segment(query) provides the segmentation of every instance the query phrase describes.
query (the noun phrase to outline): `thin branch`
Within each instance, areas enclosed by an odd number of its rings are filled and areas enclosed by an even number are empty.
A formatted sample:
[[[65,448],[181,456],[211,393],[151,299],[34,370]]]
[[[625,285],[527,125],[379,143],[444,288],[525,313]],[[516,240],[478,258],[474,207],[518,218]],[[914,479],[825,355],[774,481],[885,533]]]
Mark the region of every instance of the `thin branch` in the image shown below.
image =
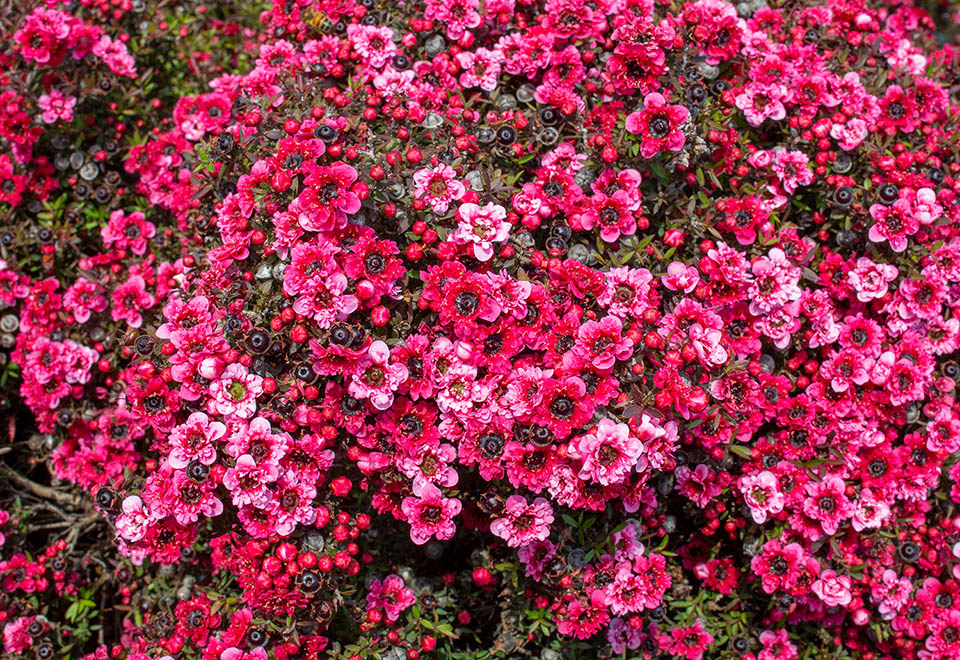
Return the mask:
[[[75,508],[81,508],[82,499],[78,496],[61,492],[51,487],[39,484],[7,468],[3,473],[14,482],[26,489],[36,496],[44,499],[51,500],[63,505]]]

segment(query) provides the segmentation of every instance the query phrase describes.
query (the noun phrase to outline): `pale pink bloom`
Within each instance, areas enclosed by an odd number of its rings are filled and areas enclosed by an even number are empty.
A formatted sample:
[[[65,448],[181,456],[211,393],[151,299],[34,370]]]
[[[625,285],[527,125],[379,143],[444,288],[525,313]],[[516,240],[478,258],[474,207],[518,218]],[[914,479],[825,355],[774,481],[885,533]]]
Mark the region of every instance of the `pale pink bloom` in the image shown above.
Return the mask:
[[[913,215],[920,223],[925,225],[933,222],[940,218],[943,214],[943,207],[938,203],[936,194],[932,189],[926,188],[921,188],[915,194],[913,201]]]
[[[73,120],[73,109],[77,102],[77,97],[65,95],[56,89],[51,89],[49,93],[41,95],[38,100],[38,105],[42,111],[41,119],[44,123],[51,124],[61,120],[65,122],[69,122]]]
[[[358,399],[369,399],[371,404],[378,410],[387,410],[393,402],[395,390],[409,378],[408,368],[402,363],[398,362],[390,363],[390,350],[382,340],[378,340],[371,343],[365,355],[358,361],[348,387],[349,394]]]
[[[746,503],[750,509],[753,520],[758,524],[764,524],[770,515],[775,515],[783,510],[785,499],[784,495],[779,491],[777,477],[771,472],[766,470],[755,474],[739,477],[738,486],[744,497]]]
[[[622,482],[630,474],[644,450],[643,444],[635,437],[631,436],[627,423],[617,423],[605,417],[599,423],[595,432],[574,439],[570,444],[568,452],[571,457],[581,460],[582,466],[578,476],[584,480],[589,480],[604,485],[608,485]]]
[[[466,189],[462,183],[456,179],[456,173],[450,165],[440,164],[435,169],[425,168],[421,169],[414,173],[415,197],[424,198],[430,206],[434,213],[442,214],[447,211],[452,201],[459,200],[464,194]]]
[[[844,124],[837,124],[833,125],[830,131],[831,137],[838,141],[839,147],[845,151],[850,151],[858,147],[866,138],[868,134],[867,124],[863,119],[857,118],[852,118]]]
[[[209,413],[227,416],[234,415],[247,419],[253,416],[257,408],[256,399],[263,392],[262,385],[262,377],[251,373],[242,364],[234,363],[227,366],[219,378],[210,385]]]
[[[143,539],[149,526],[155,519],[146,507],[140,497],[133,495],[125,498],[122,503],[122,513],[116,518],[115,525],[119,536],[129,542],[136,542]]]
[[[899,273],[897,267],[889,264],[876,264],[868,257],[859,257],[856,263],[856,267],[848,273],[848,284],[856,291],[858,300],[865,303],[875,299],[881,298],[888,293],[888,285],[898,277]]]
[[[459,244],[472,244],[474,255],[479,261],[489,261],[494,254],[493,243],[500,243],[506,240],[509,236],[511,225],[506,219],[506,208],[494,203],[488,203],[482,207],[472,203],[466,203],[459,206],[458,214],[460,218],[457,231],[452,235],[452,239]]]
[[[851,579],[845,575],[839,575],[834,571],[829,569],[822,572],[819,577],[813,584],[811,589],[817,597],[829,607],[845,606],[852,600],[852,595],[850,590],[851,584]]]
[[[667,289],[674,291],[680,290],[688,294],[692,292],[697,286],[700,280],[699,272],[696,267],[685,264],[681,262],[674,261],[668,267],[667,274],[661,277],[662,282]]]

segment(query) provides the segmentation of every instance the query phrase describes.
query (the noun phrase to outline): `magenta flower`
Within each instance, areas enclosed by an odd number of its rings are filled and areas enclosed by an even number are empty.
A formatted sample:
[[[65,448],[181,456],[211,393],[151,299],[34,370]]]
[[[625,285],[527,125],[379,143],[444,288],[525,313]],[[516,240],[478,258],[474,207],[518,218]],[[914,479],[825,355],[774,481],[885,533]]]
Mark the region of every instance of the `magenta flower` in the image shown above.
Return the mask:
[[[580,327],[575,345],[572,350],[564,355],[563,362],[568,369],[575,369],[588,364],[605,371],[611,370],[617,360],[628,360],[633,353],[633,341],[622,334],[623,325],[620,319],[612,315],[605,317],[599,321],[588,321]]]
[[[146,291],[146,281],[139,275],[133,275],[124,283],[114,289],[112,295],[113,304],[111,315],[114,321],[124,321],[133,328],[139,328],[143,322],[142,311],[153,306],[155,302],[155,297]]]
[[[521,547],[535,541],[544,541],[549,535],[551,525],[554,519],[553,510],[548,501],[541,497],[536,498],[531,505],[522,495],[511,495],[506,501],[504,509],[504,517],[498,518],[489,524],[491,533],[507,542],[508,546],[512,548]]]
[[[403,500],[401,508],[407,522],[411,525],[410,536],[412,541],[418,545],[423,545],[434,536],[439,540],[447,540],[453,537],[456,529],[453,519],[461,510],[462,506],[460,500],[453,498],[444,498],[438,487],[431,483],[421,483],[420,487],[414,486],[414,497],[408,497]]]
[[[401,613],[416,603],[416,598],[412,589],[408,588],[399,575],[393,574],[386,577],[383,581],[375,580],[371,583],[366,599],[368,609],[382,608],[389,622],[395,622]]]
[[[347,216],[357,213],[361,206],[360,198],[349,188],[358,178],[357,170],[344,163],[338,162],[328,166],[321,166],[308,162],[304,167],[306,174],[303,191],[290,206],[291,211],[298,214],[300,227],[308,231],[329,231],[347,226]]]
[[[137,255],[143,255],[146,251],[149,239],[154,237],[156,233],[155,225],[145,220],[143,213],[135,212],[126,215],[119,209],[112,212],[107,223],[101,230],[101,235],[104,245],[110,249],[128,249]]]
[[[251,505],[261,508],[265,507],[270,500],[270,490],[268,485],[277,480],[278,472],[277,467],[269,463],[257,464],[248,453],[236,460],[236,465],[225,472],[223,478],[223,484],[231,493],[233,504],[239,507]]]
[[[640,154],[644,158],[652,158],[662,151],[680,151],[686,142],[681,127],[690,117],[689,109],[681,105],[668,105],[661,93],[653,92],[645,96],[643,109],[628,115],[625,122],[626,131],[641,136]]]

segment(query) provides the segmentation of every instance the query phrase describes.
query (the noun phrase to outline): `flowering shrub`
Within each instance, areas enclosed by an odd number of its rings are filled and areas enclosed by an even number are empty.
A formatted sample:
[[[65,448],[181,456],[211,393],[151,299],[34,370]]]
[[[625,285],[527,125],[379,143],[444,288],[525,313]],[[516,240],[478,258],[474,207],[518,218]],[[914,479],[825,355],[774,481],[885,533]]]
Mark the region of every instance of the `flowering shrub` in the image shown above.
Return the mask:
[[[10,656],[155,659],[440,658],[960,658],[960,465],[960,409],[953,394],[960,375],[960,161],[955,147],[959,54],[943,17],[911,4],[849,1],[775,7],[710,0],[671,3],[640,0],[460,0],[397,5],[351,0],[298,0],[250,9],[136,2],[26,7],[7,25],[0,153],[0,294],[10,437],[0,515],[3,651]]]

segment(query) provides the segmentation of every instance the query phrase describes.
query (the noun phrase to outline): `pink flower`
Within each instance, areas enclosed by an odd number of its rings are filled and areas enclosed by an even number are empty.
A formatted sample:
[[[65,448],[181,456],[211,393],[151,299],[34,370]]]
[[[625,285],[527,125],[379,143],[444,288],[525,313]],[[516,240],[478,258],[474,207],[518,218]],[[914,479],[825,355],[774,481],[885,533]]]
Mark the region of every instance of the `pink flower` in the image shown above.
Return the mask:
[[[803,151],[788,151],[782,150],[775,153],[772,167],[773,171],[778,177],[785,192],[791,195],[797,187],[811,184],[814,180],[814,174],[808,166],[809,159]]]
[[[770,515],[774,515],[783,510],[785,500],[784,496],[779,490],[776,476],[771,472],[766,470],[758,473],[741,477],[738,481],[738,486],[750,510],[753,520],[758,524],[763,524]]]
[[[155,297],[146,291],[146,281],[139,275],[133,275],[124,283],[114,289],[112,295],[113,305],[111,316],[114,321],[124,321],[133,328],[138,328],[143,324],[142,310],[152,307],[155,302]]]
[[[579,478],[606,485],[622,482],[633,469],[644,450],[643,444],[630,434],[629,427],[623,423],[617,423],[610,419],[604,418],[599,423],[595,432],[575,439],[571,442],[568,451],[570,456],[582,460],[582,466],[579,473]]]
[[[226,433],[226,427],[221,422],[211,422],[206,414],[202,412],[195,412],[190,415],[184,424],[177,426],[172,429],[168,438],[171,448],[168,460],[170,466],[176,469],[183,469],[193,460],[197,460],[204,465],[212,465],[217,459],[216,442]]]
[[[460,500],[453,498],[444,498],[438,487],[432,483],[426,482],[414,487],[414,497],[408,497],[403,500],[401,507],[407,522],[411,525],[410,536],[412,541],[418,545],[423,545],[434,536],[439,540],[447,540],[453,537],[456,529],[453,519],[461,510],[462,506]]]
[[[257,464],[249,454],[245,454],[236,460],[236,465],[225,472],[223,478],[223,484],[231,493],[233,504],[239,507],[251,505],[261,508],[265,507],[270,500],[270,490],[268,484],[272,483],[277,480],[278,472],[277,467],[269,463]]]
[[[858,147],[865,140],[868,135],[867,123],[863,119],[857,118],[852,118],[844,124],[835,124],[831,127],[830,136],[838,141],[839,147],[845,151],[850,151]]]
[[[785,118],[786,111],[782,101],[786,95],[786,91],[783,85],[768,85],[756,82],[750,82],[735,98],[735,106],[742,111],[749,124],[755,127],[759,126],[767,119],[778,121]]]
[[[813,583],[811,589],[818,598],[830,607],[845,606],[852,600],[852,595],[850,590],[851,584],[851,579],[845,575],[838,575],[834,570],[825,570],[820,575],[816,582]]]
[[[238,363],[234,363],[227,366],[219,378],[210,385],[210,399],[208,404],[209,414],[234,415],[247,419],[253,416],[257,408],[256,399],[262,392],[262,377],[249,372],[246,367]]]
[[[482,207],[472,203],[465,203],[458,208],[459,221],[458,228],[451,238],[459,244],[472,244],[474,256],[480,261],[487,261],[491,259],[494,253],[493,244],[503,242],[508,238],[511,227],[510,223],[506,221],[506,208],[494,203],[488,203]]]
[[[465,188],[463,184],[456,180],[456,173],[449,165],[441,164],[434,169],[424,168],[415,172],[413,176],[415,187],[415,194],[417,198],[424,198],[435,213],[442,214],[446,212],[452,202],[460,199],[465,193]]]
[[[416,598],[412,589],[408,588],[399,575],[393,574],[386,577],[383,581],[375,580],[371,583],[366,599],[368,609],[381,608],[390,622],[394,622],[399,618],[399,614],[416,603]]]
[[[857,294],[857,299],[864,303],[884,297],[888,291],[888,285],[898,277],[899,273],[897,267],[889,264],[876,264],[868,257],[859,257],[856,263],[856,267],[847,273],[847,281]]]
[[[38,105],[42,111],[41,118],[44,123],[51,124],[61,120],[65,122],[69,122],[73,120],[73,109],[77,102],[77,98],[73,96],[66,96],[56,89],[51,89],[49,93],[41,95],[38,100]]]
[[[913,588],[912,582],[909,577],[898,578],[897,573],[893,570],[888,568],[883,573],[880,580],[875,583],[871,591],[871,600],[878,605],[878,609],[884,620],[890,620],[904,607]]]
[[[909,201],[901,197],[890,206],[879,204],[871,205],[869,211],[876,222],[871,227],[868,233],[869,240],[878,243],[888,241],[891,249],[898,253],[906,250],[908,243],[908,237],[916,233],[920,226],[919,218],[914,214]]]
[[[36,620],[35,616],[20,617],[5,624],[3,629],[4,651],[8,654],[19,655],[33,645],[34,641],[28,630]]]
[[[402,383],[406,381],[409,375],[407,367],[402,363],[398,362],[390,363],[390,352],[387,346],[382,340],[373,341],[365,354],[358,362],[348,388],[350,395],[358,399],[369,399],[371,404],[378,410],[387,410],[394,401],[394,393]]]
[[[122,513],[116,518],[115,525],[119,536],[129,542],[137,542],[144,538],[148,527],[155,519],[146,507],[140,497],[133,495],[125,498],[122,503]]]
[[[235,647],[230,647],[223,650],[218,658],[221,660],[267,660],[268,656],[264,648],[259,647],[253,648],[248,651],[243,651]]]
[[[322,166],[311,163],[305,164],[304,169],[306,173],[303,190],[290,206],[290,211],[298,214],[300,226],[305,230],[319,232],[343,228],[347,223],[347,216],[355,214],[360,210],[361,202],[359,198],[351,189],[352,184],[358,179],[358,173],[354,168],[344,163],[338,162],[328,166]]]
[[[579,328],[577,339],[573,349],[564,355],[563,362],[568,369],[575,369],[587,364],[591,364],[598,369],[606,371],[612,370],[616,360],[628,360],[633,355],[633,340],[621,335],[623,325],[620,319],[612,315],[605,317],[599,321],[588,321]]]
[[[692,292],[697,286],[700,280],[699,272],[696,267],[687,265],[680,262],[674,261],[668,267],[667,274],[661,277],[662,282],[667,289],[674,291],[680,290],[688,294]]]
[[[806,489],[808,497],[803,503],[803,510],[806,515],[814,520],[819,521],[824,533],[831,536],[836,533],[841,522],[849,518],[853,510],[853,506],[845,494],[845,484],[842,478],[831,476],[820,482],[808,483]]]
[[[504,516],[493,521],[490,525],[490,530],[494,535],[507,541],[508,546],[514,548],[523,546],[534,541],[541,541],[549,537],[550,527],[554,519],[552,507],[546,499],[539,497],[530,505],[522,495],[511,495],[506,501],[504,509]]]
[[[653,92],[645,96],[643,110],[627,115],[625,122],[626,131],[641,136],[640,153],[643,158],[651,158],[663,151],[680,151],[686,142],[681,127],[689,118],[689,110],[681,105],[668,105],[661,93]]]
[[[105,247],[112,249],[130,249],[135,255],[143,255],[146,251],[149,239],[154,237],[156,233],[155,225],[145,220],[143,213],[135,212],[126,215],[119,209],[112,212],[108,221],[101,230],[101,236]]]
[[[496,50],[490,50],[481,47],[474,50],[465,50],[457,55],[457,60],[463,72],[458,79],[463,88],[479,87],[485,91],[491,92],[496,88],[503,58],[502,54]]]

